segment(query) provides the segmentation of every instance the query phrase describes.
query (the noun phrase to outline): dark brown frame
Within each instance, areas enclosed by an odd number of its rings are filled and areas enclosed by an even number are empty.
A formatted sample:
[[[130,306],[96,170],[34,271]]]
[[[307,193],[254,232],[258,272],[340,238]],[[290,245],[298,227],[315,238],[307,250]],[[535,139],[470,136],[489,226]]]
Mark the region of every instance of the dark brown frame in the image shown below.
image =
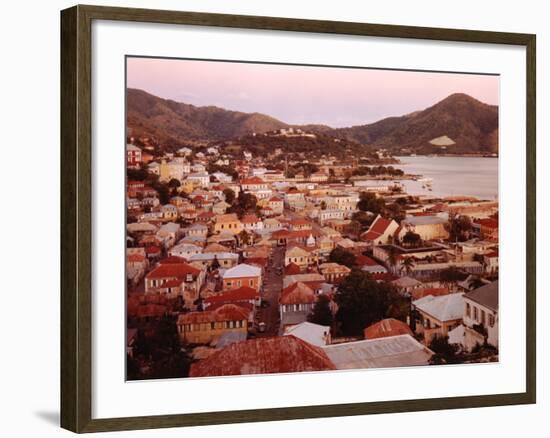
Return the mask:
[[[61,12],[61,426],[75,432],[90,432],[266,421],[463,408],[536,403],[536,244],[535,240],[536,212],[536,153],[535,149],[536,131],[535,119],[536,105],[536,35],[526,34],[310,20],[267,17],[88,6],[79,5]],[[526,392],[506,394],[314,406],[137,417],[91,419],[92,393],[91,332],[91,171],[91,26],[92,20],[110,20],[304,32],[499,44],[517,45],[526,47],[527,159],[527,253]]]

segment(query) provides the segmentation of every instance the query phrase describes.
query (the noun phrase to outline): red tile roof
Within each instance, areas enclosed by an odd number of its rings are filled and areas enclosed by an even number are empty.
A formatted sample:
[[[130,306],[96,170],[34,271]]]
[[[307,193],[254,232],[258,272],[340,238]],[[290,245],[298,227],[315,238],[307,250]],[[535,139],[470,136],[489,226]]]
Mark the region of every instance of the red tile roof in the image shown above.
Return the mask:
[[[487,219],[479,219],[474,222],[484,227],[490,228],[493,229],[498,229],[499,225],[499,224],[498,220],[490,218],[485,218]]]
[[[157,254],[161,252],[161,248],[157,246],[153,245],[151,245],[146,247],[145,246],[145,250],[146,254]]]
[[[127,261],[131,263],[137,263],[144,262],[145,260],[145,256],[141,254],[137,254],[135,253],[133,254],[129,254],[127,257]]]
[[[301,271],[300,267],[296,264],[292,262],[291,261],[284,269],[284,274],[287,275],[292,275],[299,274],[302,272]]]
[[[255,215],[249,214],[248,215],[244,215],[241,219],[241,223],[257,223],[262,221]]]
[[[165,258],[159,261],[159,262],[161,265],[166,264],[171,264],[186,263],[186,259],[178,256],[169,256]]]
[[[182,278],[186,277],[189,274],[196,276],[202,271],[186,263],[176,263],[168,264],[162,264],[157,267],[147,274],[146,277],[148,279],[171,278],[171,277]]]
[[[360,237],[364,240],[369,241],[373,241],[380,237],[381,235],[382,234],[372,231],[367,231]]]
[[[232,344],[218,351],[207,358],[192,364],[190,371],[190,377],[218,376],[233,375],[283,373],[293,372],[335,370],[336,368],[323,350],[291,335],[285,336],[265,338],[259,338]]]
[[[293,219],[292,219],[288,222],[292,225],[311,225],[311,222],[305,219],[301,218],[295,218]]]
[[[391,225],[392,221],[391,219],[386,219],[381,216],[378,216],[366,232],[362,234],[361,239],[368,241],[372,241],[378,238],[386,232],[387,228]]]
[[[302,282],[298,282],[292,284],[281,291],[281,294],[279,299],[279,303],[284,305],[297,304],[309,304],[314,303],[316,298],[313,289],[309,286]]]
[[[259,292],[252,288],[246,286],[242,286],[242,287],[235,289],[227,291],[223,293],[217,295],[213,295],[205,299],[205,302],[209,304],[226,303],[238,302],[245,301],[255,300],[259,298]]]
[[[365,255],[361,254],[357,256],[356,257],[356,263],[360,266],[375,266],[380,265],[380,263],[370,257],[369,257]]]
[[[242,179],[240,184],[245,185],[265,184],[264,180],[256,176],[254,177]]]
[[[380,321],[364,329],[364,335],[365,339],[374,339],[392,336],[407,334],[412,336],[413,332],[406,323],[393,318],[389,318]]]
[[[265,268],[266,267],[268,263],[268,259],[265,257],[249,257],[244,260],[244,263],[255,265],[259,267]]]
[[[248,320],[249,312],[244,308],[235,304],[225,304],[212,311],[209,310],[180,314],[178,318],[178,325],[183,324],[195,324],[213,322]]]

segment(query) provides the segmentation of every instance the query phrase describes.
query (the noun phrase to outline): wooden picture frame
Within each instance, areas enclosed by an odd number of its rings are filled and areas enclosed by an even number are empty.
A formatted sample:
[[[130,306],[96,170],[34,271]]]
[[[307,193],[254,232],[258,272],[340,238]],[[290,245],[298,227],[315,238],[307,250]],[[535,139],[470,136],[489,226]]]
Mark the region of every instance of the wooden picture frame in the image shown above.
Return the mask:
[[[536,307],[535,262],[536,174],[535,137],[536,81],[535,77],[536,35],[526,34],[309,20],[282,18],[87,6],[77,6],[61,11],[61,426],[75,432],[88,432],[204,425],[373,414],[536,403]],[[92,97],[91,90],[91,25],[93,20],[106,20],[303,32],[498,44],[524,46],[526,50],[526,88],[527,200],[527,254],[526,389],[524,393],[376,402],[188,414],[99,419],[92,419],[92,319],[91,266],[92,228],[91,201],[92,197],[91,114]]]

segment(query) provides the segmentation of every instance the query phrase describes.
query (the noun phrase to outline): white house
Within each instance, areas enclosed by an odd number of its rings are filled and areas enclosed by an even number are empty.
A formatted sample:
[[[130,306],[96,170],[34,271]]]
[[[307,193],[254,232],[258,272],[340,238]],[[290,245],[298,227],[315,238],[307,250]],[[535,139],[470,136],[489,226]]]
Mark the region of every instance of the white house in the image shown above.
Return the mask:
[[[477,344],[483,345],[485,341],[494,347],[498,348],[499,342],[498,330],[499,294],[499,282],[497,281],[469,292],[464,295],[464,314],[463,319],[465,328],[463,346],[470,351]]]

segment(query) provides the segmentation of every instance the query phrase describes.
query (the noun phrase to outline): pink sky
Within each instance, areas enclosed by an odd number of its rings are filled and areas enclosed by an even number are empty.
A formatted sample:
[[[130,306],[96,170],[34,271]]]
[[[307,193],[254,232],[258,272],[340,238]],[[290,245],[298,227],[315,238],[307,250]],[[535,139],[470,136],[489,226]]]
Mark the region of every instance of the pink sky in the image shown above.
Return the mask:
[[[213,105],[232,110],[264,113],[291,124],[321,123],[334,127],[342,127],[370,123],[389,116],[397,116],[426,108],[456,92],[466,93],[485,103],[499,104],[499,76],[463,74],[298,66],[257,64],[227,62],[145,58],[127,58],[127,87],[142,89],[157,96],[200,106]]]

